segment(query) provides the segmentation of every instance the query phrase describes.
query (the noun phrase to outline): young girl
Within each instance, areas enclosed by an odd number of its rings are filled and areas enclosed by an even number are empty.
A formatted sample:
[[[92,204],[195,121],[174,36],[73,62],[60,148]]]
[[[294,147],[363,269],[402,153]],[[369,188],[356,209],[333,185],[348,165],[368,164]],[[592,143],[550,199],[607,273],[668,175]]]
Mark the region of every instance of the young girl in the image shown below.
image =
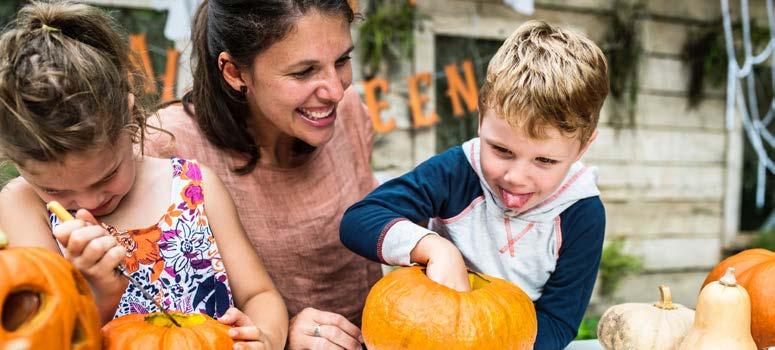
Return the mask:
[[[185,159],[157,159],[144,156],[135,151],[134,143],[143,141],[144,117],[134,91],[139,91],[141,79],[130,77],[129,51],[110,18],[95,7],[67,2],[29,4],[19,11],[15,25],[0,37],[0,152],[17,167],[21,176],[8,184],[0,194],[0,226],[8,235],[10,246],[41,246],[62,253],[88,280],[104,322],[127,313],[159,311],[113,269],[122,264],[166,309],[205,313],[233,326],[229,334],[245,348],[282,349],[287,335],[287,312],[283,302],[246,236],[237,215],[233,202],[221,181],[211,171]],[[45,203],[54,199],[76,214],[76,220],[60,223],[46,208]],[[116,240],[105,227],[115,228]]]

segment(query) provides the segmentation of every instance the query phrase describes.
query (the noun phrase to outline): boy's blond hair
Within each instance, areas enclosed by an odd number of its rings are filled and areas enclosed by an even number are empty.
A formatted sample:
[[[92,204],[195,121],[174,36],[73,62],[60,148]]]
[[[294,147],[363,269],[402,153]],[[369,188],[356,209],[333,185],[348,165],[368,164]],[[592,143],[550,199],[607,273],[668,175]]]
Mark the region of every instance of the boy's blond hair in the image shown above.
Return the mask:
[[[555,127],[564,134],[573,136],[581,141],[582,146],[587,143],[597,126],[600,110],[609,90],[606,59],[602,51],[592,41],[580,34],[539,21],[529,21],[522,25],[506,39],[490,62],[480,96],[480,112],[483,116],[487,109],[491,109],[513,127],[523,128],[531,138],[546,138],[546,126]]]

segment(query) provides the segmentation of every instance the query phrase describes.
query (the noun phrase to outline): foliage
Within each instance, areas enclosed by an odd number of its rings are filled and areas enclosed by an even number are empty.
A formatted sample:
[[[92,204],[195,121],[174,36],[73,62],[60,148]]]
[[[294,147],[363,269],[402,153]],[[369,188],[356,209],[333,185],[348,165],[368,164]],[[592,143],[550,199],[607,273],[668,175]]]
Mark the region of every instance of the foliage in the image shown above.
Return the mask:
[[[24,1],[18,0],[4,0],[0,2],[0,29],[3,29],[7,23],[11,21],[19,7],[24,3]]]
[[[608,297],[614,294],[622,279],[628,275],[642,271],[642,258],[635,256],[623,252],[624,243],[624,239],[615,239],[609,242],[603,250],[599,271],[600,281],[600,295],[603,297]]]
[[[601,316],[599,315],[592,315],[584,318],[581,323],[578,332],[577,337],[574,339],[578,340],[597,339],[597,329]]]
[[[364,76],[367,80],[377,74],[384,60],[392,61],[411,58],[413,54],[414,39],[413,32],[415,17],[415,11],[406,0],[371,0],[368,4],[364,20],[359,27],[358,45]]]
[[[724,31],[721,18],[699,29],[690,33],[690,37],[684,45],[682,55],[683,59],[690,69],[688,90],[690,106],[695,107],[702,99],[702,95],[709,82],[711,86],[720,86],[726,82],[728,61],[726,43],[724,36]],[[757,26],[753,20],[751,26],[751,40],[756,52],[761,51],[770,39],[768,28]],[[742,26],[739,22],[732,25],[733,38],[735,38],[735,51],[739,61],[744,56],[741,37]],[[769,70],[764,70],[756,73],[757,80],[761,81]]]
[[[18,172],[14,166],[8,162],[2,161],[4,162],[0,162],[0,189],[9,181],[14,178],[18,176]]]
[[[759,232],[753,242],[751,248],[763,248],[771,251],[775,251],[775,231],[766,231],[762,232]]]
[[[607,58],[611,97],[612,98],[610,124],[616,128],[620,128],[635,125],[635,108],[637,100],[639,78],[638,74],[640,58],[643,51],[640,31],[636,19],[643,10],[644,6],[642,0],[614,0],[613,6],[614,10],[610,17],[609,28],[604,45]]]

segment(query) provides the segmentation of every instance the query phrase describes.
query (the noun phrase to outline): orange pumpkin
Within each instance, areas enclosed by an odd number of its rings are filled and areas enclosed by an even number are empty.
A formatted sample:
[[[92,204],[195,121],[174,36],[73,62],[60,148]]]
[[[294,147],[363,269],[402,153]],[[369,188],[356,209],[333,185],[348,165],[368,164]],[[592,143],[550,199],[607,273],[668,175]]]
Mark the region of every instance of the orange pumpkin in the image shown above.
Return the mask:
[[[734,267],[736,271],[736,278],[739,284],[747,290],[751,300],[751,331],[758,348],[763,348],[775,346],[775,307],[773,303],[775,299],[775,253],[764,249],[750,249],[725,259],[712,270],[704,282],[704,286],[720,278],[728,267]]]
[[[469,273],[469,281],[473,290],[469,292],[459,292],[439,284],[426,277],[424,266],[398,268],[378,281],[368,295],[364,309],[362,323],[362,333],[367,347],[372,350],[406,349],[443,350],[466,349],[533,349],[537,331],[536,313],[532,301],[520,288],[505,280],[481,274]]]
[[[13,248],[5,249],[5,237],[0,231],[0,310],[2,314],[2,327],[0,327],[0,344],[6,344],[9,348],[30,349],[63,349],[84,350],[99,349],[101,345],[100,331],[100,318],[90,290],[82,275],[62,256],[42,248]]]
[[[114,319],[104,326],[102,330],[104,339],[103,350],[121,349],[123,350],[168,349],[209,350],[232,350],[234,341],[228,335],[229,326],[222,324],[205,314],[187,314],[172,312],[171,314],[182,327],[177,327],[166,317],[161,313],[148,314],[130,314]]]

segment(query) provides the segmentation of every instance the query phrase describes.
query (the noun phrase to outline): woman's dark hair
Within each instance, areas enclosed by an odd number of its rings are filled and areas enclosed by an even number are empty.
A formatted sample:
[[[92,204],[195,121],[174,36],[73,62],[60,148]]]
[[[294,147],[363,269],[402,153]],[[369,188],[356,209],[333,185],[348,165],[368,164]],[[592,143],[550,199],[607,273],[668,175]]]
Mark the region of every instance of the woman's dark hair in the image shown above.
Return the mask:
[[[250,114],[243,92],[234,90],[223,78],[217,62],[218,54],[226,51],[232,58],[234,64],[241,68],[250,68],[255,57],[275,43],[283,39],[292,29],[299,18],[314,11],[329,15],[341,16],[349,22],[353,22],[354,14],[347,0],[204,0],[197,10],[192,29],[193,50],[192,55],[193,79],[193,89],[182,98],[187,113],[193,117],[209,142],[221,149],[235,151],[248,157],[247,163],[233,170],[240,175],[250,173],[255,167],[259,158],[258,146],[247,125]],[[193,104],[195,112],[191,111],[189,104]]]
[[[21,166],[26,160],[55,161],[70,152],[84,151],[99,145],[113,144],[123,130],[130,129],[134,141],[142,142],[145,125],[145,110],[140,106],[143,77],[130,63],[130,51],[114,20],[98,8],[69,1],[33,2],[19,9],[15,20],[0,37],[0,148],[3,156]],[[138,97],[130,110],[129,93],[133,93]]]

